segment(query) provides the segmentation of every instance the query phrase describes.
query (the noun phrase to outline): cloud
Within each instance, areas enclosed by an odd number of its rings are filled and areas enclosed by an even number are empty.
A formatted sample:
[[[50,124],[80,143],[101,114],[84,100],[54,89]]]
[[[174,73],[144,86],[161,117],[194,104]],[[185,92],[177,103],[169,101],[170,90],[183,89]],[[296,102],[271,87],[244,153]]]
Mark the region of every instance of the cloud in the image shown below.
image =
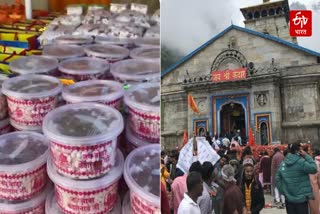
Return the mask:
[[[305,4],[298,2],[293,2],[292,4],[291,2],[290,9],[293,10],[306,10],[307,8]]]

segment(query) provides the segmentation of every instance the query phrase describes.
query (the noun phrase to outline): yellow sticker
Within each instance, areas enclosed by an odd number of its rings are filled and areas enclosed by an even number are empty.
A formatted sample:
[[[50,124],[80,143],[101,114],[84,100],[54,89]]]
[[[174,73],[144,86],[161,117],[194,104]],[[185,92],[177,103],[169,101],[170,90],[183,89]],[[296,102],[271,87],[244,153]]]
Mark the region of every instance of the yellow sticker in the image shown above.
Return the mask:
[[[74,80],[68,79],[60,79],[60,82],[64,85],[70,85],[75,84]]]

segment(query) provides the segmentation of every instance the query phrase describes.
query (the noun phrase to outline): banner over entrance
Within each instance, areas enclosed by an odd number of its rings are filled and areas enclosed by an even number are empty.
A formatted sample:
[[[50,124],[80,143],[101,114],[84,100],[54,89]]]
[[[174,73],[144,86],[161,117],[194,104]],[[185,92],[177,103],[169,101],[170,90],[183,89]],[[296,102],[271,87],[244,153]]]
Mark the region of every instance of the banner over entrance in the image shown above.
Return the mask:
[[[231,70],[215,71],[212,71],[212,81],[216,83],[219,82],[233,81],[246,79],[247,77],[247,72],[246,68],[241,68],[237,69]]]

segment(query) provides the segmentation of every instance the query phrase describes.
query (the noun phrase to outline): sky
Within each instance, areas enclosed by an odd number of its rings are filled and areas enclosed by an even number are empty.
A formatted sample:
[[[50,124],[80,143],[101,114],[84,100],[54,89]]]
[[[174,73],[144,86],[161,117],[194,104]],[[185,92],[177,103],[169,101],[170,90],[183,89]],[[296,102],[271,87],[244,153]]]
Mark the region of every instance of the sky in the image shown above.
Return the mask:
[[[243,18],[242,14],[239,9],[244,7],[251,6],[262,3],[264,0],[161,0],[161,40],[162,44],[173,50],[180,52],[182,55],[186,55],[191,52],[223,30],[230,26],[232,24],[244,27]],[[312,22],[313,28],[312,37],[298,38],[298,44],[309,49],[320,52],[320,0],[289,0],[289,5],[297,2],[308,10],[312,10]]]

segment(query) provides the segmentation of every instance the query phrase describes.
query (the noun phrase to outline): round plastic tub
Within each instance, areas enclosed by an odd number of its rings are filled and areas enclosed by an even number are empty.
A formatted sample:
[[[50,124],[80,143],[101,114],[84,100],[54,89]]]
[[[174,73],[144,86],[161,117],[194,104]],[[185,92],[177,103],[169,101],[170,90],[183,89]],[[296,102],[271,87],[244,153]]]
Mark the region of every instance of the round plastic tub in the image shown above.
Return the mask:
[[[77,103],[60,107],[49,113],[44,120],[43,127],[43,131],[46,136],[51,142],[51,152],[54,164],[60,174],[76,179],[90,179],[102,176],[108,172],[114,164],[118,137],[123,130],[124,126],[122,115],[114,108],[100,104],[92,103]]]
[[[22,75],[29,74],[39,74],[56,75],[57,73],[58,64],[59,64],[58,60],[54,58],[46,56],[25,56],[11,62],[9,66],[10,70],[14,73]]]
[[[140,147],[148,145],[152,144],[151,143],[136,137],[136,136],[133,135],[132,132],[131,128],[127,125],[126,128],[126,151],[128,154],[137,148]]]
[[[134,41],[135,46],[140,47],[151,47],[149,46],[156,47],[160,47],[160,39],[156,38],[139,38]]]
[[[70,59],[64,61],[60,63],[59,67],[59,71],[61,72],[63,77],[74,79],[75,81],[94,80],[98,79],[102,79],[106,76],[108,71],[110,67],[108,62],[104,60],[95,58],[85,57],[80,58]]]
[[[45,115],[56,107],[58,98],[58,94],[62,91],[62,85],[58,79],[53,77],[42,75],[24,75],[15,77],[5,81],[2,86],[2,91],[7,97],[8,106],[9,110],[10,120],[11,121],[20,126],[27,126],[38,127],[42,125],[42,122]]]
[[[109,61],[108,62],[112,63],[120,61],[128,57],[129,55],[129,50],[126,48],[120,46],[112,45],[107,45],[95,44],[97,45],[93,45],[85,47],[85,52],[88,56],[105,59]]]
[[[159,172],[160,160],[159,156],[160,154],[160,144],[156,145],[150,145],[139,148],[130,153],[125,162],[124,169],[124,177],[127,184],[130,190],[130,198],[132,210],[134,214],[146,213],[147,214],[161,213],[160,210],[160,170]]]
[[[131,88],[125,95],[124,100],[127,110],[129,114],[128,123],[132,131],[133,135],[139,138],[147,141],[151,143],[158,143],[160,139],[160,83],[144,83]]]
[[[80,57],[85,55],[85,53],[82,47],[81,46],[73,45],[48,45],[50,46],[45,46],[43,49],[43,55],[53,57],[61,61],[64,60],[72,58]]]
[[[3,119],[5,120],[0,120],[0,135],[2,135],[8,133],[12,131],[12,128],[9,122],[9,119]]]
[[[130,57],[134,59],[147,59],[160,60],[160,48],[156,47],[140,47],[142,48],[137,48],[132,50],[130,53]]]
[[[64,88],[62,95],[64,100],[69,103],[90,102],[98,102],[115,108],[119,110],[121,106],[124,94],[124,90],[122,84],[114,81],[100,80],[89,80],[87,81],[79,82]]]
[[[2,75],[0,75],[0,120],[2,120],[6,118],[7,116],[7,111],[8,111],[6,98],[2,93],[2,89],[1,91],[2,85],[2,83],[7,79],[9,79],[6,76]]]
[[[128,191],[125,195],[123,199],[122,206],[122,214],[132,214],[132,210],[130,202],[130,192]]]
[[[45,203],[47,195],[52,191],[52,183],[48,183],[44,191],[36,195],[36,196],[29,200],[20,202],[16,202],[6,201],[0,200],[0,213],[3,214],[45,214]],[[52,213],[47,213],[50,214]]]
[[[115,207],[117,202],[118,182],[123,172],[123,168],[124,162],[123,156],[119,150],[115,153],[117,157],[116,158],[115,165],[107,175],[103,177],[97,179],[84,181],[74,180],[63,176],[56,171],[53,163],[50,158],[47,165],[49,177],[55,184],[55,193],[57,202],[62,211],[67,214],[77,214],[81,213],[92,214],[104,214],[109,212]]]
[[[127,47],[131,47],[133,45],[133,41],[129,39],[124,39],[113,37],[107,37],[97,36],[96,38],[95,36],[95,41],[97,44],[108,45],[115,45]]]
[[[15,132],[7,134],[1,136],[0,147],[0,152],[1,156],[0,163],[0,199],[13,201],[30,199],[43,190],[48,181],[46,170],[46,163],[49,151],[48,146],[48,140],[43,135],[32,132]]]
[[[57,202],[56,197],[54,192],[53,192],[49,194],[46,201],[45,208],[46,214],[64,214],[63,212],[59,206]],[[115,206],[109,214],[121,214],[121,200],[119,196],[118,195],[117,201]]]
[[[127,59],[129,60],[125,60],[112,64],[111,67],[111,72],[115,79],[120,82],[124,83],[133,84],[137,84],[145,82],[160,81],[160,61],[158,60],[149,60],[131,59]]]
[[[10,120],[11,127],[12,126],[15,130],[16,131],[30,131],[40,133],[42,134],[42,126],[34,126],[20,125],[17,123],[16,123],[12,120]]]
[[[56,38],[54,42],[58,44],[78,45],[92,44],[91,43],[93,42],[93,38],[89,36],[80,36],[64,35],[66,36],[61,36]]]

